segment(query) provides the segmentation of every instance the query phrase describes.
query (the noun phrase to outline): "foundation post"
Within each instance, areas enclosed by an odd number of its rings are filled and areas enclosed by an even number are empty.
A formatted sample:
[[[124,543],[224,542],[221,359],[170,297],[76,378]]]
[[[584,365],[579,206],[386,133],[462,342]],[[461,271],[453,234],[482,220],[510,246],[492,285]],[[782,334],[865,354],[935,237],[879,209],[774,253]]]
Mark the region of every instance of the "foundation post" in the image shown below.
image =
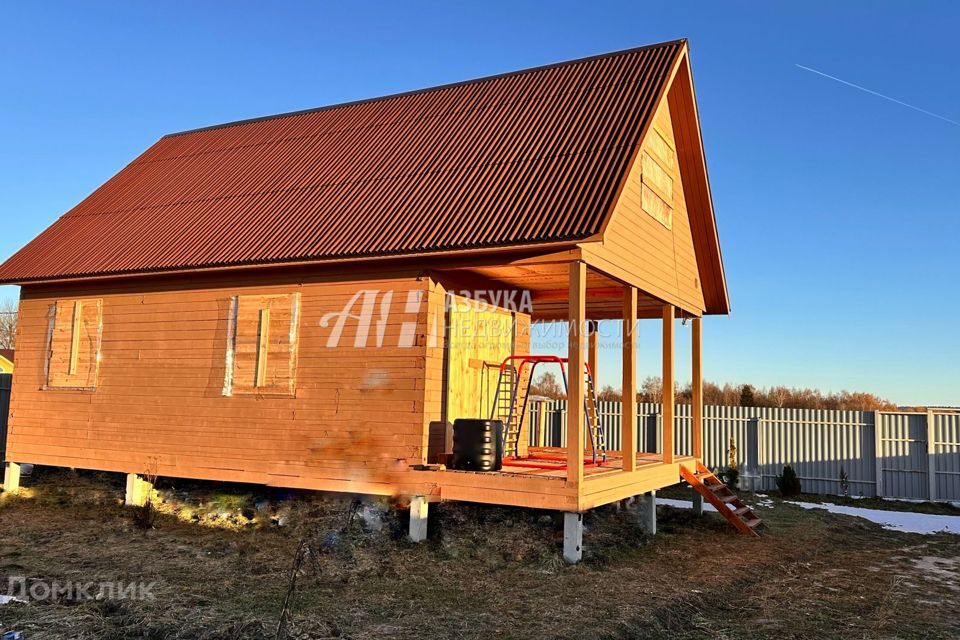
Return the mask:
[[[704,501],[703,496],[698,493],[697,491],[693,491],[692,508],[693,514],[696,516],[702,516],[704,512]]]
[[[423,542],[427,537],[428,514],[429,504],[426,497],[422,496],[415,496],[411,499],[410,508],[409,537],[411,541],[416,543]]]
[[[154,489],[153,485],[145,480],[139,474],[129,473],[126,478],[126,488],[124,504],[127,506],[142,506],[144,505]]]
[[[640,508],[640,524],[643,531],[649,535],[656,535],[657,529],[656,498],[656,491],[651,491],[646,493],[642,496]]]
[[[564,532],[563,559],[570,564],[577,564],[582,558],[583,513],[564,512]]]
[[[3,488],[5,493],[15,495],[19,493],[20,483],[20,464],[12,462],[6,462],[4,469]]]

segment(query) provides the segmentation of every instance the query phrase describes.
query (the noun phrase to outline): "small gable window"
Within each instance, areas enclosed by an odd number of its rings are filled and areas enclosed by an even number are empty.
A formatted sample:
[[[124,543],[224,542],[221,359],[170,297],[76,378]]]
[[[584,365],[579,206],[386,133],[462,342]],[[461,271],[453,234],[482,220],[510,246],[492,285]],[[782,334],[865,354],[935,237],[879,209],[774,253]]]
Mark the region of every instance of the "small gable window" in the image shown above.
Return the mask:
[[[50,319],[46,384],[47,388],[90,390],[96,388],[99,365],[102,325],[102,301],[98,299],[78,299],[74,300],[60,300],[51,306]]]
[[[272,295],[246,295],[234,297],[231,302],[231,314],[228,332],[228,343],[224,395],[276,395],[295,396],[295,382],[299,317],[300,293]]]

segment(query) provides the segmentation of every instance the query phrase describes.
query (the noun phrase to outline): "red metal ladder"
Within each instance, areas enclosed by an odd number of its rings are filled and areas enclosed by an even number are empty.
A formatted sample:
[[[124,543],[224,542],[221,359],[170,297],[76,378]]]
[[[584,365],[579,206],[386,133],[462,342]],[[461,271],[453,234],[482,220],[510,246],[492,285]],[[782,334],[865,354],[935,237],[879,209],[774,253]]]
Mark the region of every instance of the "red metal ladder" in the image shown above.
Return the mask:
[[[680,468],[681,477],[716,509],[718,513],[734,526],[737,530],[746,535],[758,536],[757,527],[763,522],[755,514],[750,507],[743,503],[732,490],[705,466],[701,462],[697,461],[693,472],[685,463],[681,463]]]
[[[501,364],[496,393],[491,412],[491,419],[500,419],[504,425],[504,458],[519,458],[519,442],[526,419],[530,386],[534,370],[539,364],[552,363],[559,365],[565,390],[569,391],[567,372],[568,359],[550,355],[524,355],[514,354],[504,359]],[[584,410],[592,455],[591,464],[603,464],[607,458],[605,430],[598,409],[598,399],[592,372],[586,363],[580,375],[585,376]]]

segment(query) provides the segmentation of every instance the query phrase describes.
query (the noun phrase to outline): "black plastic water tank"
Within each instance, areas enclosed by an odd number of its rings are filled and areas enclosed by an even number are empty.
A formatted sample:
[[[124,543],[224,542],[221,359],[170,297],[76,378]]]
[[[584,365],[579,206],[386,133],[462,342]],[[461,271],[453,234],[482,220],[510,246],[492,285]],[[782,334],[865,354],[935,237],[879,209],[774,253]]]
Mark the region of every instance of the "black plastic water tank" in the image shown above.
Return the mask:
[[[482,471],[496,471],[501,469],[503,452],[503,422],[498,420],[472,419],[458,419],[454,422],[453,433],[453,449],[452,468],[459,470]]]

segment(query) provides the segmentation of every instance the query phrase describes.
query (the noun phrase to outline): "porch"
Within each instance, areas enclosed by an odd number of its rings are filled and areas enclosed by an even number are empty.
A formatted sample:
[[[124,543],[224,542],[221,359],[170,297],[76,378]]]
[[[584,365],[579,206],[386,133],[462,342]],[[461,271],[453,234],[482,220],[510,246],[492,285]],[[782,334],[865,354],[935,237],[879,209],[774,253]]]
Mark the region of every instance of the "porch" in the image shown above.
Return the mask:
[[[664,301],[592,260],[589,252],[578,250],[560,254],[520,257],[505,264],[481,264],[436,272],[431,275],[449,289],[468,283],[469,287],[500,291],[527,292],[532,299],[531,323],[564,321],[566,348],[556,355],[566,359],[568,374],[566,428],[560,447],[547,447],[538,437],[530,438],[530,413],[523,414],[518,456],[504,456],[504,467],[498,471],[477,472],[438,467],[412,472],[416,481],[428,483],[430,499],[457,500],[578,512],[681,482],[680,463],[693,467],[702,455],[702,386],[701,311]],[[583,371],[598,373],[600,338],[597,328],[600,320],[619,320],[621,411],[618,433],[606,435],[616,445],[606,450],[604,460],[595,463],[591,445],[589,392]],[[659,322],[662,332],[661,375],[662,379],[663,429],[656,448],[638,446],[636,402],[638,321],[643,319]],[[677,455],[674,414],[676,323],[682,320],[690,324],[693,402],[692,431],[685,455]],[[486,418],[487,403],[480,401],[476,418]],[[601,377],[595,388],[606,383]]]

